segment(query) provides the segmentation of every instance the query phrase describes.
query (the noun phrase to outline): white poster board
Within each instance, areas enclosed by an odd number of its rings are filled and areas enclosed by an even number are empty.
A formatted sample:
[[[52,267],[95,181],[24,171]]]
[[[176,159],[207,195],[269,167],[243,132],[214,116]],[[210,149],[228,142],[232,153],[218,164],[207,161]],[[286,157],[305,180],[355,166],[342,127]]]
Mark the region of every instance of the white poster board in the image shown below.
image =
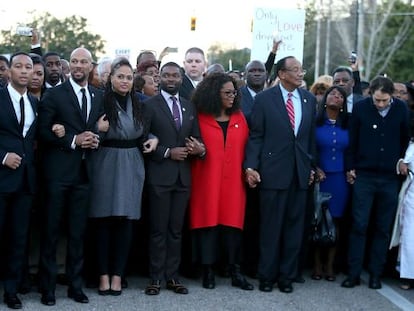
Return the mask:
[[[253,27],[253,39],[251,53],[251,60],[259,60],[265,62],[272,48],[273,40],[283,40],[277,52],[275,61],[287,56],[293,56],[302,62],[303,58],[304,35],[305,25],[305,10],[298,9],[274,8],[256,8],[254,12]]]
[[[121,57],[125,57],[126,58],[129,60],[130,58],[131,50],[128,48],[119,48],[115,49],[115,58]]]

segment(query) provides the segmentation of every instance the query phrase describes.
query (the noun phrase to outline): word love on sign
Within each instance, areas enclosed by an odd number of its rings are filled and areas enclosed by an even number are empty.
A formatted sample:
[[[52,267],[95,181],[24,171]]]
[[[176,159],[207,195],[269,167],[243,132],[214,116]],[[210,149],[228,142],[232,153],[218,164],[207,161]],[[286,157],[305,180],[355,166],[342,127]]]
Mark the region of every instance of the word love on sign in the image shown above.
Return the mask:
[[[298,9],[272,8],[256,8],[254,14],[251,56],[251,60],[255,59],[264,61],[266,60],[271,49],[274,41],[282,40],[276,55],[276,61],[286,56],[295,56],[298,60],[302,61],[303,57],[304,34],[305,28],[305,11]]]

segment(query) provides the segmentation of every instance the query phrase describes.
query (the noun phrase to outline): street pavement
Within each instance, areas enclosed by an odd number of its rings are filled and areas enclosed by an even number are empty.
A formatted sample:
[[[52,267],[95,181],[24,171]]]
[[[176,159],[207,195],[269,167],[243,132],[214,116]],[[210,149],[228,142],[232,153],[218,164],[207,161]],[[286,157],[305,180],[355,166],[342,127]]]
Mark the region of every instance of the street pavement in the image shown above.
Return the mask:
[[[363,275],[361,285],[351,289],[342,288],[340,284],[346,276],[340,274],[335,282],[329,282],[325,280],[316,281],[311,279],[309,270],[303,284],[294,284],[294,292],[290,294],[281,293],[276,287],[271,293],[265,293],[258,290],[258,280],[248,279],[256,286],[254,291],[245,291],[232,287],[230,279],[216,277],[216,288],[212,290],[202,288],[200,280],[186,279],[182,277],[181,281],[189,288],[189,295],[179,295],[163,288],[159,296],[148,296],[143,293],[148,279],[136,276],[128,277],[129,287],[123,290],[122,296],[98,296],[96,289],[85,289],[85,293],[89,296],[90,304],[79,304],[66,297],[66,287],[58,285],[56,293],[57,303],[52,307],[43,306],[40,302],[40,294],[34,292],[24,295],[19,295],[23,303],[23,310],[63,310],[78,311],[95,310],[99,311],[114,310],[118,311],[131,310],[140,310],[181,311],[188,310],[201,311],[226,310],[231,311],[250,310],[254,311],[269,310],[293,311],[300,310],[306,311],[310,310],[345,311],[391,311],[395,310],[414,311],[414,290],[405,291],[398,288],[398,279],[383,279],[383,288],[379,290],[372,290],[367,287],[367,274]],[[0,310],[8,310],[4,304],[0,304]]]

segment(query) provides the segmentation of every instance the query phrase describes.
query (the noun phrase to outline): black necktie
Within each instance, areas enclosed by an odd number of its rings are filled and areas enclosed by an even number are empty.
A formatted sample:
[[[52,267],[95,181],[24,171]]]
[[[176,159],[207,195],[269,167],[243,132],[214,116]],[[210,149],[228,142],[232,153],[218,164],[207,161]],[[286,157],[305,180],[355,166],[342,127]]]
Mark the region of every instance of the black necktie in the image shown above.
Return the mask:
[[[24,99],[22,96],[19,103],[20,104],[20,108],[21,116],[19,124],[22,131],[23,131],[25,122],[25,112]]]
[[[86,123],[87,120],[87,103],[86,92],[85,88],[81,88],[82,96],[82,102],[81,109],[83,118]]]

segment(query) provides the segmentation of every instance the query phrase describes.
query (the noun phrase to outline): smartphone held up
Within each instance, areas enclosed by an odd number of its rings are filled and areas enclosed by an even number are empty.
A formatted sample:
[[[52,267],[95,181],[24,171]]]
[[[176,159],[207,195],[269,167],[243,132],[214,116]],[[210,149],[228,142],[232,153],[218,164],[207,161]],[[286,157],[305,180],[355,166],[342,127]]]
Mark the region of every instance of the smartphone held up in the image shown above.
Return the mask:
[[[26,36],[32,36],[33,34],[33,28],[26,26],[18,26],[16,29],[16,33],[17,35]]]
[[[349,57],[349,61],[351,64],[355,64],[357,60],[357,55],[356,51],[352,51]]]

